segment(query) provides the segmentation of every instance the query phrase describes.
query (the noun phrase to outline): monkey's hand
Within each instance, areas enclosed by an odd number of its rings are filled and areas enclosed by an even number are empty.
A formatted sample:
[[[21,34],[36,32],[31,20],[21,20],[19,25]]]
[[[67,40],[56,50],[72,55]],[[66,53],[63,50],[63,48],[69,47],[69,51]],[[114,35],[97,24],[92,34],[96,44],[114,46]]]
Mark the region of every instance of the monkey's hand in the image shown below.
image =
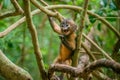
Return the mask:
[[[62,44],[66,46],[69,50],[73,51],[75,49],[72,48],[64,35],[60,35],[59,37],[61,40]]]
[[[64,38],[64,35],[59,35],[59,37],[63,42]]]

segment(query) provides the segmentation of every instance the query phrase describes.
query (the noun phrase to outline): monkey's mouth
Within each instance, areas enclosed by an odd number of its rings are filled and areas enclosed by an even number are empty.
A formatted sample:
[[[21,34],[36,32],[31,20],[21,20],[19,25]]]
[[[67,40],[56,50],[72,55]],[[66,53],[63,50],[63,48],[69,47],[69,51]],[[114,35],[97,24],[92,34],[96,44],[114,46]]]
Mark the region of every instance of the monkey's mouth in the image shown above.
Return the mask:
[[[64,29],[63,32],[65,32],[65,33],[69,31],[68,29]]]

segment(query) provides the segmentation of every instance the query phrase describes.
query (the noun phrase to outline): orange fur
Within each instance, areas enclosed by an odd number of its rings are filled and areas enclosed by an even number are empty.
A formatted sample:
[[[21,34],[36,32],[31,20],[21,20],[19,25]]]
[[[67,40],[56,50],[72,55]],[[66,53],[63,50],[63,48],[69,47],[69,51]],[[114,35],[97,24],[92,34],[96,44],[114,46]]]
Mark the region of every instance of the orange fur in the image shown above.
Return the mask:
[[[67,37],[68,42],[73,49],[73,50],[69,50],[65,45],[61,43],[60,48],[60,52],[58,56],[55,60],[54,63],[58,63],[70,65],[71,63],[71,57],[73,53],[74,48],[75,50],[75,42],[76,34],[74,32],[68,36]]]

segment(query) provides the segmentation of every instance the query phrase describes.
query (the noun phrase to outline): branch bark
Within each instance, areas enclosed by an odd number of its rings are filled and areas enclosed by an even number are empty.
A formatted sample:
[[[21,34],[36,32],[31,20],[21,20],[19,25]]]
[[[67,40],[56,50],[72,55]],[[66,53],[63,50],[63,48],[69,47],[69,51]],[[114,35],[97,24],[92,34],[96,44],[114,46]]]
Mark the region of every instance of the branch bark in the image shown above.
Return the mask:
[[[120,74],[120,63],[118,63],[114,61],[101,59],[93,62],[84,69],[83,73],[87,73],[88,74],[95,70],[96,69],[102,67],[110,68],[115,72],[119,74]]]
[[[96,61],[95,61],[90,64],[83,69],[81,70],[79,67],[77,68],[62,64],[55,64],[51,65],[50,70],[49,68],[49,73],[53,73],[53,71],[62,72],[67,73],[74,77],[84,77],[94,71],[95,69],[103,67],[110,68],[115,72],[119,74],[120,74],[120,63],[118,63],[114,61],[101,59]]]
[[[78,64],[78,60],[80,53],[79,54],[80,51],[82,39],[82,34],[84,26],[85,18],[87,13],[88,1],[90,0],[85,0],[84,5],[84,7],[81,17],[82,15],[80,25],[78,28],[77,33],[78,33],[76,43],[77,41],[76,45],[77,43],[76,48],[76,49],[74,53],[72,66],[77,66]]]
[[[0,75],[1,75],[7,79],[8,80],[33,80],[29,73],[21,68],[17,66],[8,59],[0,49]]]
[[[57,13],[55,13],[40,5],[39,4],[36,0],[30,0],[32,4],[36,6],[38,8],[43,12],[47,14],[48,15],[53,16],[57,16]]]
[[[28,28],[31,34],[33,46],[34,46],[34,53],[36,57],[37,62],[39,69],[39,70],[41,74],[41,76],[43,80],[47,80],[47,75],[45,71],[45,68],[43,64],[44,64],[42,59],[42,55],[40,50],[39,47],[38,39],[36,30],[34,25],[32,21],[31,11],[30,8],[30,4],[29,0],[23,0],[24,4],[24,10],[26,18]]]

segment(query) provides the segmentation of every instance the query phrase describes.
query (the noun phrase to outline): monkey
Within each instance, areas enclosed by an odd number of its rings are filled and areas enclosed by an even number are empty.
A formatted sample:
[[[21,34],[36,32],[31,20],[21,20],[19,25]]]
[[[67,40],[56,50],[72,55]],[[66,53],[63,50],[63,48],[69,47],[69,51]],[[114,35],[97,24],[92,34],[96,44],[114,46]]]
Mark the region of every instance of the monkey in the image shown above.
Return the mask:
[[[76,40],[75,42],[76,37],[76,33],[75,32],[77,28],[77,26],[73,20],[71,19],[63,19],[63,21],[61,21],[60,26],[53,20],[53,18],[48,16],[50,24],[54,32],[55,32],[60,35],[59,36],[59,37],[61,41],[60,45],[60,49],[58,50],[60,50],[58,55],[56,59],[54,61],[55,65],[57,63],[62,64],[71,65],[72,60],[71,59],[72,56],[76,47]]]

